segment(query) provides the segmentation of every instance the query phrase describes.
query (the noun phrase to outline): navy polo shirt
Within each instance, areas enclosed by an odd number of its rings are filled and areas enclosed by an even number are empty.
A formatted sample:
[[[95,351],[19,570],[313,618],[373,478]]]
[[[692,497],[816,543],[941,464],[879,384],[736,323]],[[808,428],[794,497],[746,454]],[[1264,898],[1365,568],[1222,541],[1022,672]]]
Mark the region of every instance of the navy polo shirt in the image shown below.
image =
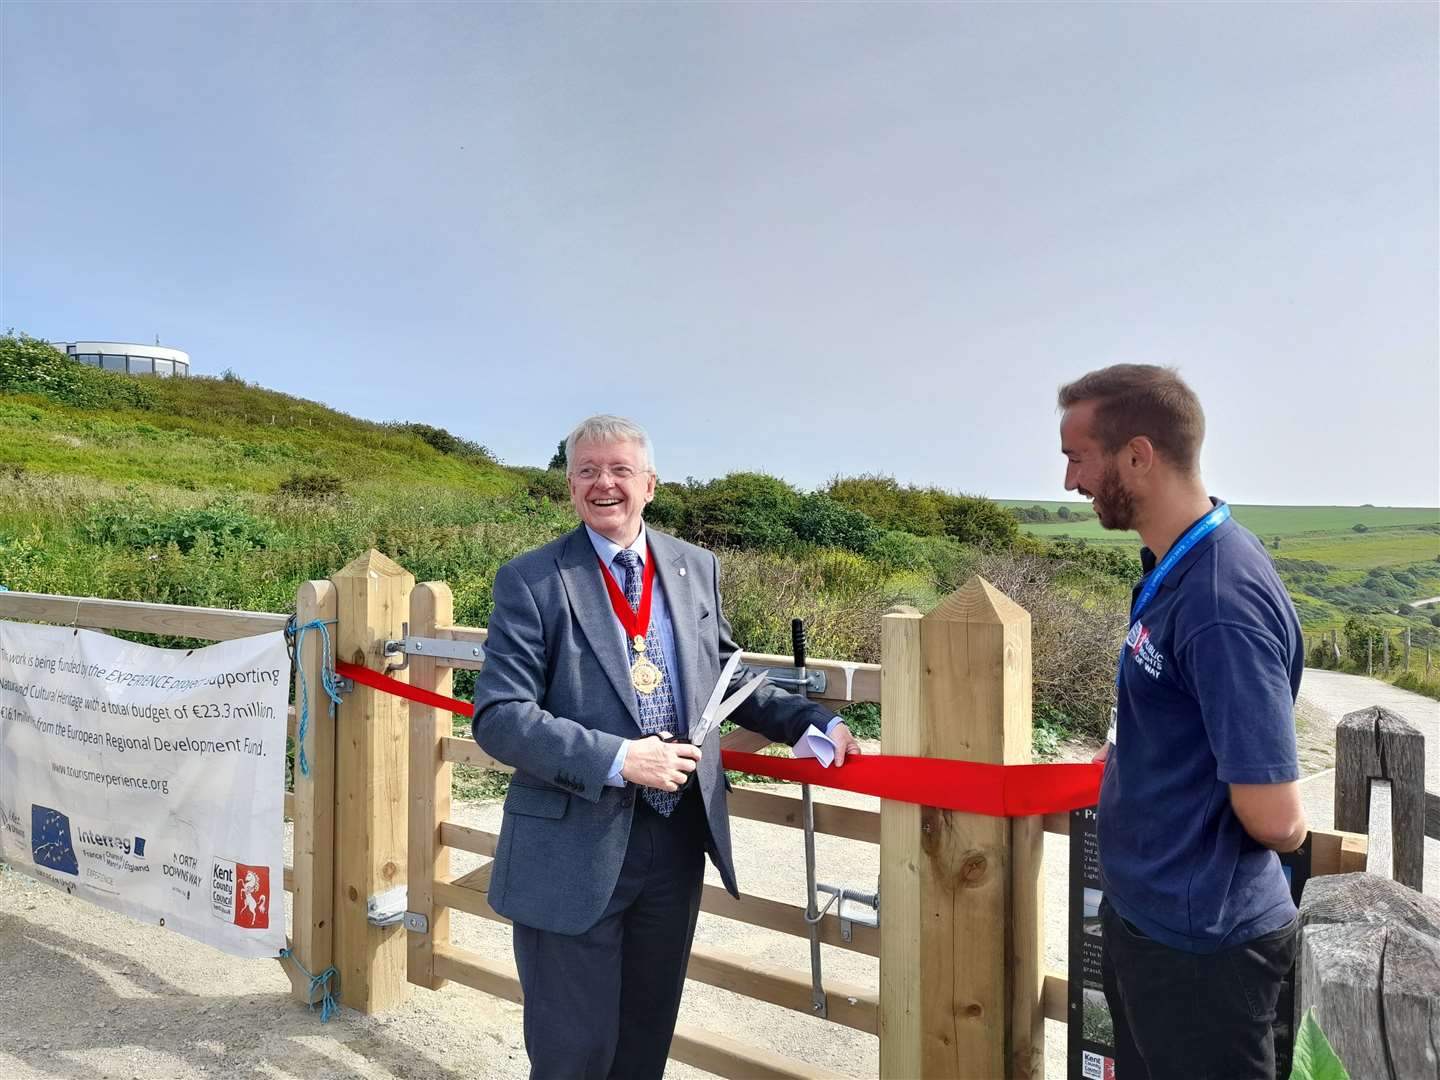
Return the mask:
[[[1261,543],[1231,518],[1199,542],[1170,570],[1157,594],[1130,627],[1120,667],[1116,742],[1103,773],[1098,822],[1099,857],[1106,898],[1118,913],[1156,941],[1192,953],[1211,953],[1285,927],[1297,914],[1277,855],[1248,836],[1230,805],[1228,785],[1295,781],[1299,776],[1293,708],[1303,669],[1303,641],[1296,612]],[[1155,567],[1154,554],[1142,548],[1142,564],[1147,574]]]

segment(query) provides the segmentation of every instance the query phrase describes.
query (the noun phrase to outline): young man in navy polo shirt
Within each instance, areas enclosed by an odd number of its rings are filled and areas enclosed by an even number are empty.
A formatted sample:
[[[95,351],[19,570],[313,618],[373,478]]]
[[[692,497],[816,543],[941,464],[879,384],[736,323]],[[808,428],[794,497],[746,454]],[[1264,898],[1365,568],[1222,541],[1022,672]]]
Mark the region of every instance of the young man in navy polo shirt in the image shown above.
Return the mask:
[[[1099,852],[1104,891],[1105,990],[1114,1025],[1117,1080],[1274,1078],[1273,1026],[1281,981],[1294,963],[1297,914],[1276,853],[1298,849],[1308,832],[1299,797],[1293,706],[1303,670],[1303,642],[1295,610],[1260,542],[1207,494],[1197,466],[1205,421],[1197,397],[1171,368],[1120,364],[1087,375],[1059,391],[1062,451],[1068,460],[1065,487],[1090,498],[1102,527],[1140,533],[1145,576],[1134,592],[1128,637],[1119,657],[1115,725],[1101,757],[1106,760],[1099,807]]]

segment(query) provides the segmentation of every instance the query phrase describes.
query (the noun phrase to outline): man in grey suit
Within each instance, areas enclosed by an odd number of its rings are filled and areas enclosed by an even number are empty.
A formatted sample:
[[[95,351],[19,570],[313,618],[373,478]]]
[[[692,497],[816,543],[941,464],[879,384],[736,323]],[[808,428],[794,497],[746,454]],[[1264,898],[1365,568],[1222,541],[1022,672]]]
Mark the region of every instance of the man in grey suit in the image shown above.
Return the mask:
[[[514,767],[490,883],[489,904],[513,922],[515,955],[524,994],[524,1033],[534,1079],[661,1078],[679,1009],[708,852],[728,891],[737,895],[717,731],[701,747],[666,740],[687,735],[735,646],[720,607],[717,560],[712,553],[646,527],[641,517],[657,485],[650,442],[642,428],[617,416],[595,416],[581,423],[567,440],[567,474],[580,528],[499,568],[485,664],[475,686],[474,737],[487,754]],[[829,743],[837,766],[859,749],[842,721],[815,703],[764,685],[732,715],[737,722],[778,742]]]

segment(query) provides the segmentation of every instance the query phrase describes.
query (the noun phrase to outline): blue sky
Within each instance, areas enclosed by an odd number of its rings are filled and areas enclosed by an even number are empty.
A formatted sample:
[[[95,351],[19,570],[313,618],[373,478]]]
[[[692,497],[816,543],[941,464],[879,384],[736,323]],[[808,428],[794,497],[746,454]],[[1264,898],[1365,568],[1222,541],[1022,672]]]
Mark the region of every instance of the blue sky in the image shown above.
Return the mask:
[[[1010,498],[1062,498],[1054,393],[1059,383],[1107,362],[1176,363],[1199,391],[1210,421],[1203,466],[1212,491],[1237,502],[1440,504],[1440,209],[1435,4],[895,5],[31,4],[0,5],[3,197],[0,322],[42,337],[160,341],[190,351],[197,373],[222,370],[368,418],[422,420],[485,443],[508,462],[543,464],[569,426],[590,411],[626,412],[652,429],[663,478],[761,468],[808,487],[861,471]]]

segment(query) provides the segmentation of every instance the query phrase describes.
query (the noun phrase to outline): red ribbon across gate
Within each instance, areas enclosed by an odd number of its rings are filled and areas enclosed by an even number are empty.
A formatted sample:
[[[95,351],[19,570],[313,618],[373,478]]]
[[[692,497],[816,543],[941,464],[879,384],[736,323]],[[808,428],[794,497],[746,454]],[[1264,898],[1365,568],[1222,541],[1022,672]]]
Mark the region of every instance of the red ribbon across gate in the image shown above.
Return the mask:
[[[724,750],[722,756],[724,767],[781,780],[807,783],[944,809],[1002,817],[1025,816],[1069,811],[1097,804],[1103,765],[1097,764],[998,765],[945,759],[866,754],[848,757],[842,768],[824,768],[818,761]],[[472,716],[473,704],[412,686],[359,665],[337,661],[337,674],[378,690],[467,717]]]

